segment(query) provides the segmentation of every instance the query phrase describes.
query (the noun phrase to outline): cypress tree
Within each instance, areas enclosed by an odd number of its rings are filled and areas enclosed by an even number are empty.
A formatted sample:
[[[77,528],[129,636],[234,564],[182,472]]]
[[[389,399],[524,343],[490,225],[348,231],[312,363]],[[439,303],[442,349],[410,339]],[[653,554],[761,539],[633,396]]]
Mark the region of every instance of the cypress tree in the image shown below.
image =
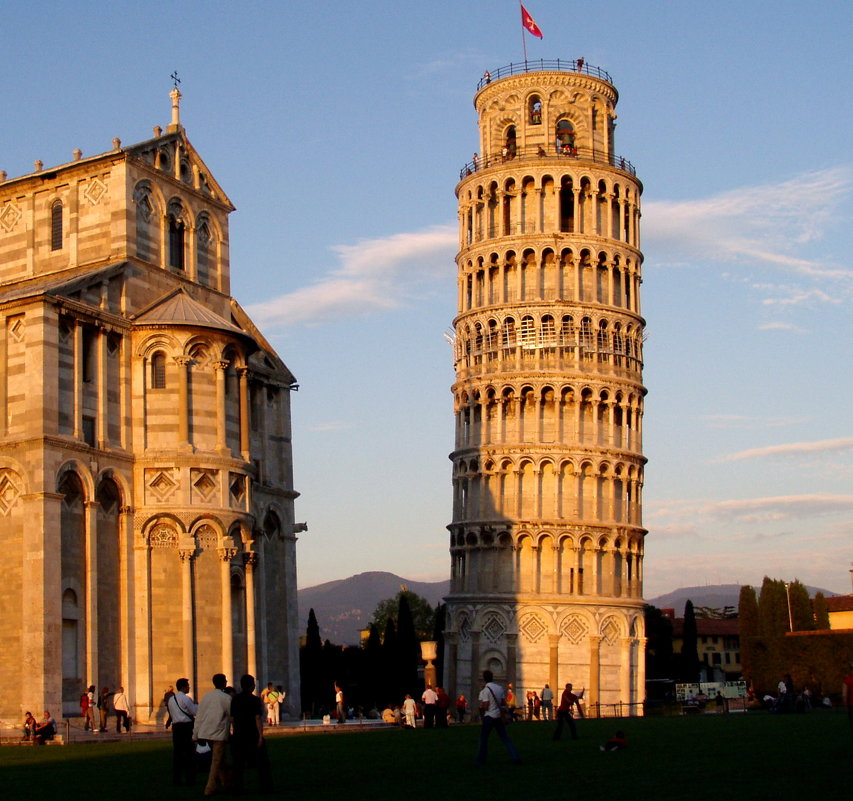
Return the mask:
[[[382,698],[392,704],[402,704],[403,696],[397,673],[397,645],[396,628],[394,619],[390,617],[386,620],[381,652]]]
[[[303,710],[313,715],[317,713],[321,697],[320,682],[322,667],[322,642],[320,636],[320,630],[313,607],[311,607],[308,618],[305,643],[300,652],[301,688],[301,701]]]
[[[382,649],[381,640],[377,627],[371,623],[369,629],[369,633],[365,647],[363,663],[364,667],[362,683],[364,688],[364,704],[369,707],[374,705],[379,706],[381,699],[382,661]]]
[[[828,605],[825,596],[821,591],[815,594],[814,603],[814,611],[815,625],[817,630],[829,630],[830,626]]]
[[[698,656],[698,640],[695,614],[692,602],[688,599],[685,606],[682,642],[682,647],[680,663],[681,681],[687,683],[693,683],[699,680],[700,663]]]
[[[444,686],[445,681],[443,672],[444,670],[444,653],[445,649],[444,632],[446,617],[446,604],[439,603],[435,609],[435,621],[433,631],[433,639],[436,643],[436,649],[437,657],[434,664],[436,668],[437,681],[439,685]]]
[[[758,634],[759,628],[759,620],[758,603],[755,590],[752,586],[746,585],[741,587],[738,604],[740,648],[742,671],[747,681],[751,681],[753,674],[752,656],[753,640]]]
[[[397,625],[398,665],[398,676],[404,693],[411,693],[415,698],[419,697],[418,688],[418,668],[420,661],[420,649],[415,632],[414,625],[409,604],[405,593],[401,593],[400,598]]]
[[[765,576],[763,581],[761,591],[758,600],[759,622],[759,635],[763,637],[783,636],[789,629],[789,623],[786,588],[782,580],[775,580]]]

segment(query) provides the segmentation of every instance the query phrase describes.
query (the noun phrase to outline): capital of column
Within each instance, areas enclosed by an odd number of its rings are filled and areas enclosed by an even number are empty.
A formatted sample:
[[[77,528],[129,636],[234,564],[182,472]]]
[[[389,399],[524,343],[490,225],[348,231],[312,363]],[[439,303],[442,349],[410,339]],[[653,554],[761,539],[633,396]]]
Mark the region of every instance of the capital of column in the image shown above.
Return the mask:
[[[229,367],[230,363],[228,360],[221,360],[219,361],[213,361],[211,364],[212,369],[215,371],[225,371]]]
[[[254,569],[257,564],[259,560],[259,556],[257,552],[244,552],[242,556],[244,564],[247,569]]]
[[[217,553],[218,553],[223,562],[229,562],[236,556],[237,552],[237,548],[230,547],[217,548]]]
[[[196,554],[196,549],[179,549],[178,552],[181,562],[189,562],[193,560]]]
[[[173,358],[175,363],[179,366],[184,366],[188,365],[192,361],[191,357],[185,355],[173,356]]]

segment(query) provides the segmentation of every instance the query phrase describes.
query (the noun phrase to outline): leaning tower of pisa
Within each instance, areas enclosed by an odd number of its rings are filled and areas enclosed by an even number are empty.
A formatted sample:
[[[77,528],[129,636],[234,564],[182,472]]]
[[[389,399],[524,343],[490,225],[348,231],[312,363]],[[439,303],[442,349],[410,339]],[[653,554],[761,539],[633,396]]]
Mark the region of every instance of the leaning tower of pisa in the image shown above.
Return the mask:
[[[642,451],[644,321],[640,309],[641,257],[639,235],[641,185],[633,165],[613,148],[618,93],[607,72],[578,61],[528,62],[484,74],[473,100],[479,118],[479,150],[461,172],[456,191],[459,206],[458,313],[454,321],[455,382],[453,388],[456,427],[453,466],[453,519],[449,528],[452,565],[447,621],[444,681],[450,690],[476,698],[483,668],[515,686],[518,698],[549,683],[555,692],[567,682],[584,689],[589,714],[611,714],[615,705],[636,704],[630,711],[640,715],[644,696],[643,545],[645,533],[641,518],[644,457]]]

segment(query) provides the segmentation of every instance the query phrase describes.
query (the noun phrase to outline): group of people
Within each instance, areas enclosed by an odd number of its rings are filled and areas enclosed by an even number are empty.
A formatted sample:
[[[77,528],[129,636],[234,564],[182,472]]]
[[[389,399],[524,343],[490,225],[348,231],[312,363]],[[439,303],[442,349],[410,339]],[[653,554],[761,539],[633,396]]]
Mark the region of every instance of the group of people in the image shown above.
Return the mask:
[[[53,740],[57,733],[57,725],[55,720],[52,716],[49,711],[45,711],[43,719],[39,722],[35,718],[30,711],[26,711],[22,734],[22,740],[31,742],[38,745],[43,745],[47,742]]]
[[[266,725],[271,726],[276,726],[280,725],[281,713],[281,708],[284,704],[286,699],[286,692],[281,685],[275,686],[270,682],[264,690],[260,692],[260,697],[266,708],[267,712]]]
[[[213,688],[197,705],[190,694],[190,681],[186,678],[179,678],[175,686],[177,691],[167,697],[167,707],[172,734],[173,750],[173,784],[194,785],[200,754],[210,754],[210,769],[204,792],[206,796],[213,795],[219,789],[234,793],[242,792],[245,769],[250,766],[257,770],[261,793],[271,793],[273,789],[271,769],[264,739],[264,727],[268,713],[267,704],[255,692],[255,678],[247,674],[241,677],[239,694],[227,684],[226,675],[219,673],[212,677]],[[227,755],[227,745],[231,747],[231,759]]]
[[[110,711],[114,712],[116,719],[116,733],[129,733],[131,729],[130,703],[121,685],[116,692],[111,692],[108,686],[103,687],[100,694],[96,694],[96,685],[90,685],[80,698],[80,704],[81,714],[84,720],[84,730],[102,733],[108,731],[108,720]],[[96,725],[96,712],[98,720]]]

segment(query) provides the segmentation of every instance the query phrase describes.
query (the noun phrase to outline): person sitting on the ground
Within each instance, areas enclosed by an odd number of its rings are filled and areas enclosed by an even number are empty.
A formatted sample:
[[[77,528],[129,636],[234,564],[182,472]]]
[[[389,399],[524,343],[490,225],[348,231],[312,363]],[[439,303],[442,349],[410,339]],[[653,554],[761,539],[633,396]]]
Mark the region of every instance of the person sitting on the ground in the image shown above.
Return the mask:
[[[34,740],[37,745],[42,745],[49,740],[53,740],[56,734],[56,720],[51,716],[49,711],[45,711],[43,721],[35,727]]]
[[[605,752],[621,750],[627,748],[627,739],[625,734],[622,730],[618,730],[612,738],[604,745],[600,746],[600,750]]]
[[[22,740],[31,740],[37,727],[37,722],[31,712],[27,711],[25,714],[25,719],[23,727],[23,733]]]
[[[384,709],[381,716],[384,723],[389,724],[395,724],[396,722],[394,713],[390,706]]]

